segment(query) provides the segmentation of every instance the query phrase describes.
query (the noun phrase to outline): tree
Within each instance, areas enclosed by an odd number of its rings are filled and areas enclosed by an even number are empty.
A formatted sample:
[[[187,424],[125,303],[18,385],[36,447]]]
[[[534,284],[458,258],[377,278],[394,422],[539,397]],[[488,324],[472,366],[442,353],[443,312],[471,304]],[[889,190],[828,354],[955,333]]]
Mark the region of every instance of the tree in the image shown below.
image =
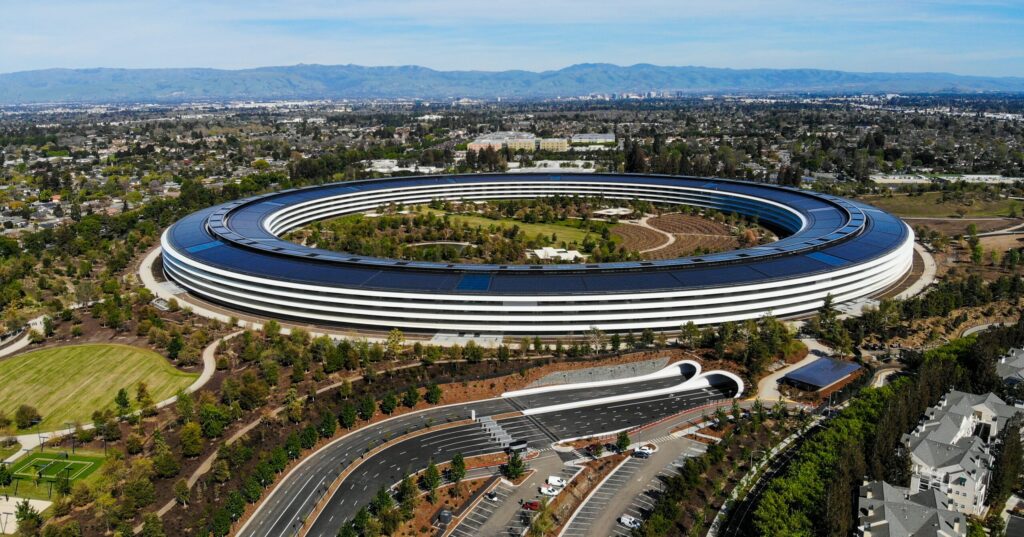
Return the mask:
[[[436,384],[432,384],[427,387],[425,396],[425,400],[429,403],[434,405],[438,404],[441,400],[442,396],[442,389]]]
[[[441,483],[441,475],[435,463],[431,460],[423,474],[422,479],[424,486],[429,492],[429,498],[431,503],[436,503],[437,499],[437,489]]]
[[[338,418],[340,425],[347,429],[351,429],[355,425],[357,418],[357,412],[356,407],[352,402],[347,402],[342,405]]]
[[[680,330],[679,342],[685,347],[689,349],[695,348],[700,340],[700,329],[691,321],[689,321],[683,325]]]
[[[367,421],[372,418],[377,408],[376,402],[371,395],[366,395],[359,401],[358,408],[358,414],[360,419]]]
[[[182,423],[186,423],[194,419],[194,401],[191,393],[180,390],[178,391],[175,406],[178,416],[178,421]]]
[[[321,414],[321,418],[318,430],[321,438],[325,439],[334,436],[337,429],[338,422],[336,416],[329,409],[325,409]]]
[[[454,455],[452,459],[448,470],[449,478],[451,481],[457,485],[466,475],[466,463],[463,454],[460,452]]]
[[[29,536],[38,535],[43,523],[43,519],[39,512],[25,499],[16,504],[15,518],[17,522],[18,530],[18,535]]]
[[[616,443],[616,449],[620,452],[624,452],[628,449],[631,444],[631,440],[627,431],[620,431],[617,436]]]
[[[131,400],[128,399],[128,390],[124,388],[118,389],[118,395],[114,397],[114,403],[118,408],[118,417],[124,418],[131,410]]]
[[[28,429],[43,419],[36,408],[30,405],[22,404],[17,409],[15,413],[15,423],[19,429]]]
[[[408,519],[413,517],[419,498],[419,491],[413,478],[410,474],[402,479],[398,488],[397,494],[403,518]]]
[[[1020,433],[1024,418],[1024,414],[1018,413],[1007,421],[999,435],[1000,442],[993,467],[991,484],[988,491],[987,504],[1001,508],[1009,498],[1013,491],[1019,488],[1021,474],[1024,469],[1022,465],[1022,454],[1024,454]]]
[[[403,332],[397,328],[393,328],[388,334],[386,342],[386,351],[389,359],[397,359],[405,342],[405,338]]]
[[[165,537],[166,535],[161,518],[156,513],[150,512],[143,515],[143,523],[141,532],[138,535],[138,537]]]
[[[201,427],[196,422],[189,422],[182,427],[179,437],[181,445],[182,455],[186,457],[195,457],[201,454],[203,450],[204,444]]]
[[[397,397],[393,393],[389,392],[381,399],[380,408],[383,413],[389,415],[394,411],[398,404]]]
[[[517,451],[513,451],[509,457],[508,461],[502,468],[504,475],[511,480],[516,480],[524,474],[526,469],[524,461]]]
[[[420,398],[420,394],[417,388],[411,385],[403,394],[402,403],[405,407],[411,408],[415,406],[418,402]]]
[[[187,507],[191,500],[191,493],[187,481],[184,479],[180,479],[175,482],[173,491],[176,502],[180,505]]]

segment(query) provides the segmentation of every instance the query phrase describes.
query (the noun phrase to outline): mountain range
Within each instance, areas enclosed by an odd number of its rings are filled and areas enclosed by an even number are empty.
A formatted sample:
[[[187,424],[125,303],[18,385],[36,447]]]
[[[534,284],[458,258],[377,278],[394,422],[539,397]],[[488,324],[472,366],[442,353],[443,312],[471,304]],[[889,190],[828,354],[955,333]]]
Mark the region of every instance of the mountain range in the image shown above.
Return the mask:
[[[64,102],[102,103],[121,102],[172,102],[215,100],[421,98],[531,99],[604,93],[675,91],[696,94],[742,93],[747,94],[798,93],[847,94],[856,93],[927,93],[1024,92],[1024,77],[990,77],[935,73],[868,73],[810,69],[732,69],[684,66],[580,64],[556,70],[537,72],[519,70],[497,71],[440,71],[418,66],[371,67],[354,65],[303,65],[230,70],[197,68],[125,69],[112,68],[35,70],[0,74],[0,104],[18,104]]]

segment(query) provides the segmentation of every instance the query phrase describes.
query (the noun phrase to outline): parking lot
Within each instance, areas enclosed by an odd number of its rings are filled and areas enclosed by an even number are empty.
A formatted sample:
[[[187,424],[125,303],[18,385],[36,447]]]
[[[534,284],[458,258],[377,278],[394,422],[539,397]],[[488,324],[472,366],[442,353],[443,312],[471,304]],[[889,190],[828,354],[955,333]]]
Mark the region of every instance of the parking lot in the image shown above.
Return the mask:
[[[535,513],[519,507],[521,501],[539,500],[543,497],[538,490],[539,485],[550,475],[556,475],[569,482],[581,468],[574,466],[561,466],[558,471],[539,471],[520,487],[514,487],[502,480],[494,491],[498,497],[495,501],[484,499],[473,508],[452,532],[455,537],[508,537],[524,535]]]
[[[655,476],[650,479],[647,485],[641,493],[634,496],[629,505],[620,513],[616,513],[616,518],[622,514],[627,514],[635,518],[642,520],[646,518],[652,510],[664,487],[665,480],[676,473],[687,458],[702,455],[706,449],[703,444],[694,443],[689,446],[671,463],[662,468]],[[630,530],[617,522],[609,535],[627,537],[631,535]]]
[[[650,459],[641,459],[634,457],[628,459],[590,495],[564,533],[565,537],[588,537],[594,535],[607,535],[630,536],[630,530],[618,522],[620,515],[626,514],[642,520],[654,505],[663,486],[663,479],[673,474],[686,458],[702,454],[706,448],[700,443],[665,436],[656,440],[660,450],[681,450],[672,462],[662,467],[651,477],[647,477],[653,469],[647,466],[656,463]],[[640,482],[647,483],[643,487]]]
[[[564,537],[588,537],[592,535],[592,523],[602,516],[611,504],[613,499],[621,492],[636,473],[648,461],[632,457],[622,463],[615,473],[606,479],[597,490],[591,493],[586,502],[580,509],[564,533]]]

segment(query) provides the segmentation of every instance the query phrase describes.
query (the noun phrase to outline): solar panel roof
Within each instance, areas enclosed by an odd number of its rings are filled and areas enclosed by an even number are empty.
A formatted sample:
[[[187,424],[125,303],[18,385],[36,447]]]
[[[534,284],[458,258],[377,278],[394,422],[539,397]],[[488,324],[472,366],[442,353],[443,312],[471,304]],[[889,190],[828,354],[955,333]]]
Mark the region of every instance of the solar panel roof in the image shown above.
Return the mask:
[[[275,193],[237,201],[199,211],[180,220],[168,231],[168,240],[179,253],[208,265],[253,276],[315,284],[357,286],[404,291],[509,294],[597,293],[683,289],[746,283],[827,272],[848,263],[858,262],[885,254],[903,243],[910,231],[899,219],[866,205],[834,197],[736,181],[658,176],[609,175],[557,176],[524,174],[421,177],[352,182]],[[729,252],[669,260],[594,264],[516,265],[479,265],[400,261],[319,250],[278,239],[264,228],[264,218],[288,205],[334,195],[377,191],[391,188],[455,183],[524,182],[553,180],[642,184],[688,188],[699,187],[760,197],[799,208],[807,223],[803,229],[774,243]],[[779,215],[799,221],[797,215],[780,209]]]

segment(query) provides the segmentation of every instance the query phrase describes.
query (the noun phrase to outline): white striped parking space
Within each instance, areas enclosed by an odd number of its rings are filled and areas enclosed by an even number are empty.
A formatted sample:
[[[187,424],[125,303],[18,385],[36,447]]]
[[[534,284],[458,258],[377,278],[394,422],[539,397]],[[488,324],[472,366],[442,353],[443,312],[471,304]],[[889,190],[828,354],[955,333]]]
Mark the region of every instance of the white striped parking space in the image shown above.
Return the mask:
[[[592,492],[563,534],[566,537],[589,537],[592,524],[598,517],[602,516],[619,492],[630,480],[639,468],[645,463],[644,459],[630,458],[612,475],[605,480],[598,488]]]
[[[660,494],[664,489],[664,480],[677,473],[679,468],[683,465],[686,459],[703,454],[706,449],[706,445],[695,442],[688,442],[689,446],[671,463],[662,468],[650,481],[645,489],[633,499],[622,513],[644,521],[654,507]],[[629,529],[617,524],[612,531],[613,536],[628,537],[632,534]]]

